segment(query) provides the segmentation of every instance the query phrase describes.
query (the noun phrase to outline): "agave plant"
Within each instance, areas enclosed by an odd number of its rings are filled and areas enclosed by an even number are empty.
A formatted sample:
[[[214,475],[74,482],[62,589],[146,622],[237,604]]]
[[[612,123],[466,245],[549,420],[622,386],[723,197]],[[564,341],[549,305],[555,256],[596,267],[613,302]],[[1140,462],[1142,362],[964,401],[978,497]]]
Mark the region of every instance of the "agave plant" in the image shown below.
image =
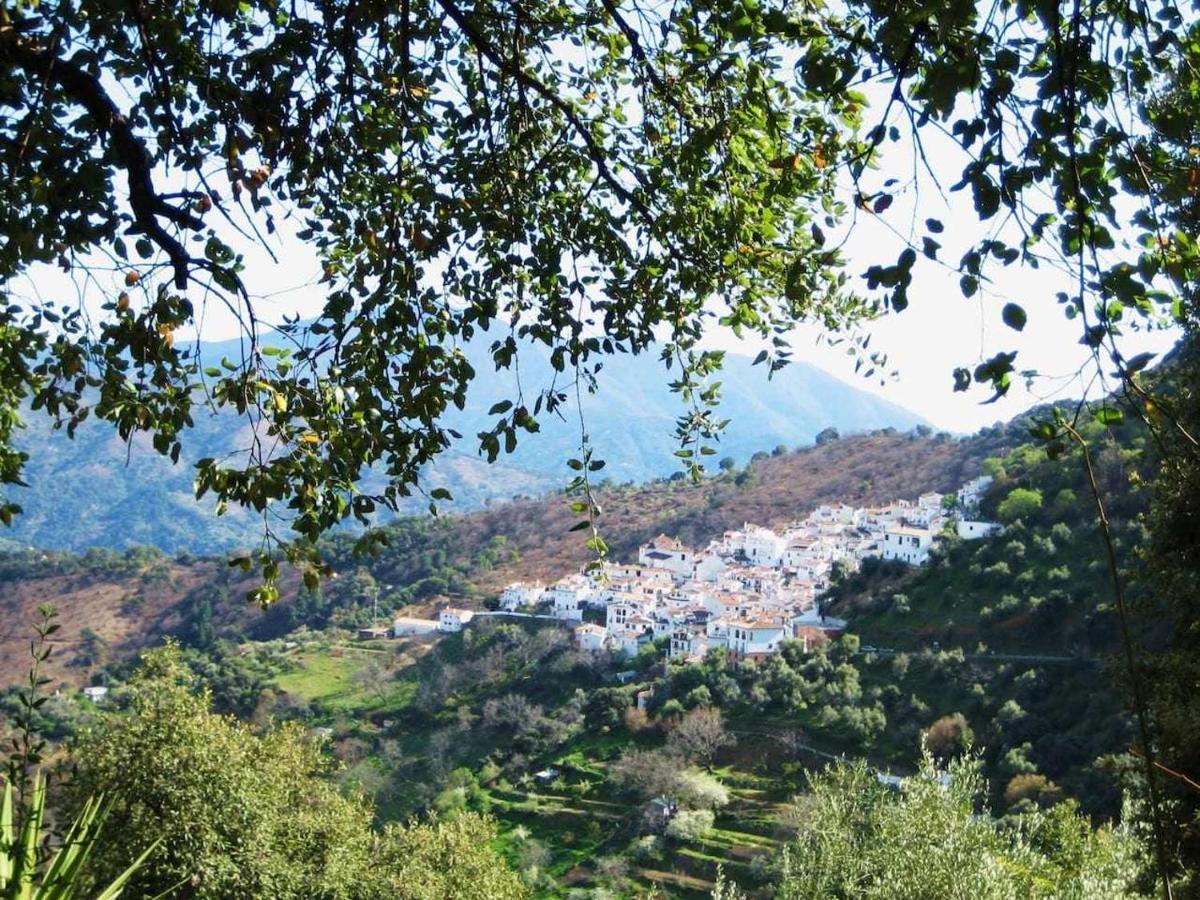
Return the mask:
[[[46,782],[39,771],[33,778],[27,812],[18,828],[16,819],[13,786],[6,782],[0,809],[0,900],[76,900],[81,897],[85,867],[96,845],[100,826],[107,811],[102,798],[92,797],[84,804],[59,845],[47,861],[39,865],[38,846],[42,835],[46,798]],[[132,877],[157,845],[152,843],[113,883],[95,893],[93,900],[117,900]]]

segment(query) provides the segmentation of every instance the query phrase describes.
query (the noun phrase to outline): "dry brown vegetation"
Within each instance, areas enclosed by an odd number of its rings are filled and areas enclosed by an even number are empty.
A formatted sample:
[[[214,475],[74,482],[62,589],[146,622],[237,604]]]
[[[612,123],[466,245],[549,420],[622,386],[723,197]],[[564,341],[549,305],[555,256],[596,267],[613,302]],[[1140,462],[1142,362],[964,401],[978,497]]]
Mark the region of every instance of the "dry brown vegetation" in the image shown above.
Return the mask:
[[[983,457],[994,454],[1000,438],[943,439],[881,433],[844,438],[827,444],[752,462],[749,479],[739,485],[735,474],[697,485],[679,481],[657,482],[639,487],[602,490],[598,496],[603,509],[601,528],[615,560],[631,559],[638,545],[662,532],[691,545],[702,545],[724,531],[750,522],[776,527],[803,516],[821,503],[842,501],[860,506],[914,497],[930,490],[951,490],[978,474]],[[564,495],[513,502],[462,518],[461,529],[464,547],[481,547],[494,535],[504,535],[521,553],[519,562],[496,569],[477,578],[481,587],[496,589],[515,578],[555,579],[589,562],[585,532],[568,532],[579,518]]]

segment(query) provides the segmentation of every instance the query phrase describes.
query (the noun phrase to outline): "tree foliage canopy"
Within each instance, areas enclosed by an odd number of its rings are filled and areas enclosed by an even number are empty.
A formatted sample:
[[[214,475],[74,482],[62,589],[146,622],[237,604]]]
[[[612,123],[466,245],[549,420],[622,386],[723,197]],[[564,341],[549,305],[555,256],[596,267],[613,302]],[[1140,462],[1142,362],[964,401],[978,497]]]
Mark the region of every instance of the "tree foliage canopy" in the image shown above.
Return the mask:
[[[97,880],[115,876],[150,845],[155,847],[129,885],[138,896],[152,896],[186,882],[189,896],[200,898],[407,898],[411,900],[445,896],[506,899],[526,896],[520,881],[489,844],[495,833],[490,823],[468,813],[456,821],[390,826],[381,833],[372,832],[373,809],[359,798],[345,796],[325,777],[330,765],[319,743],[305,736],[299,725],[285,725],[260,735],[237,720],[211,713],[207,693],[195,691],[192,676],[173,647],[151,652],[133,682],[130,710],[110,715],[103,727],[84,735],[76,749],[79,772],[74,788],[84,795],[102,791],[111,807],[99,833],[104,852],[92,861],[91,873]]]
[[[459,0],[139,1],[127,6],[84,0],[0,6],[0,95],[11,114],[0,119],[1,232],[0,482],[19,483],[23,459],[12,442],[22,403],[46,411],[70,432],[89,415],[111,422],[123,438],[145,431],[158,451],[178,459],[188,426],[209,408],[236,410],[253,428],[244,454],[198,463],[197,492],[262,511],[279,504],[301,542],[284,542],[292,558],[320,567],[301,547],[350,516],[363,520],[418,488],[418,472],[455,437],[441,421],[476,376],[460,345],[486,332],[497,368],[515,368],[522,345],[543,344],[560,376],[552,385],[525,385],[493,407],[494,426],[478,435],[480,450],[492,460],[587,386],[607,354],[659,349],[682,400],[679,456],[695,473],[722,425],[716,413],[720,356],[697,343],[713,324],[769,339],[760,360],[775,368],[788,360],[786,332],[801,319],[846,335],[882,309],[904,310],[916,265],[949,267],[1014,330],[1036,321],[1021,304],[989,293],[994,267],[1054,265],[1078,277],[1078,290],[1055,298],[1097,354],[1107,353],[1128,385],[1148,360],[1123,358],[1114,339],[1129,320],[1181,315],[1172,290],[1195,275],[1196,241],[1173,213],[1195,196],[1195,166],[1175,150],[1191,137],[1194,85],[1174,76],[1195,58],[1194,23],[1174,3],[956,2],[797,4],[783,0],[685,0],[672,4],[590,0],[464,3]],[[943,222],[908,228],[898,259],[874,261],[854,282],[834,238],[861,217],[882,217],[901,192],[944,187],[969,192],[981,226],[961,260],[941,259]],[[307,244],[323,264],[324,308],[313,323],[289,322],[269,336],[256,311],[266,285],[247,283],[246,254],[278,233]],[[238,359],[200,360],[184,340],[212,303],[228,306],[247,337]],[[77,272],[81,298],[27,297],[11,285],[50,263]],[[1013,351],[956,370],[957,387],[980,382],[1003,394],[1017,369]],[[599,468],[582,427],[576,485],[589,499],[588,474]],[[953,172],[932,165],[925,146],[935,138],[958,148]],[[889,165],[891,142],[909,146],[913,175]],[[873,370],[884,361],[856,334],[859,357]],[[380,488],[361,488],[368,467],[386,476]],[[0,507],[5,522],[20,511],[11,499]]]
[[[1139,873],[1136,843],[1125,830],[1105,827],[1094,830],[1069,802],[1004,823],[977,813],[985,789],[975,760],[967,759],[950,764],[948,782],[927,757],[920,774],[906,780],[898,792],[880,785],[864,765],[839,765],[812,779],[812,792],[797,799],[802,824],[796,841],[784,850],[774,896],[787,900],[828,897],[908,898],[969,896],[983,898],[1139,897],[1134,881]],[[713,896],[719,900],[737,900],[741,895],[720,881]]]

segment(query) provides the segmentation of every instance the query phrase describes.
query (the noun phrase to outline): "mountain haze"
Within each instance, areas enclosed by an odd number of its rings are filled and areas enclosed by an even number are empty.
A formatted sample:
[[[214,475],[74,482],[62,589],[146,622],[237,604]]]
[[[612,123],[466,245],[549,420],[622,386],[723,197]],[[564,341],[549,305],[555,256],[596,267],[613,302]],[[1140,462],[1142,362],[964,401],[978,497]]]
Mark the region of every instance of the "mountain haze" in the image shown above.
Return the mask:
[[[211,501],[197,503],[192,493],[192,462],[202,457],[224,457],[249,445],[249,425],[230,414],[211,415],[198,408],[195,428],[186,438],[184,455],[177,467],[153,451],[147,438],[139,435],[128,448],[108,425],[87,420],[73,441],[53,432],[47,419],[31,412],[19,445],[30,455],[25,478],[31,487],[13,489],[13,497],[26,511],[2,537],[23,545],[72,550],[150,545],[169,551],[215,552],[245,545],[261,533],[262,522],[238,509],[216,518]],[[748,357],[728,353],[722,375],[722,415],[732,421],[712,462],[729,455],[742,464],[754,453],[781,445],[808,446],[820,430],[832,425],[844,434],[890,427],[905,430],[925,423],[919,416],[850,385],[807,363],[793,363],[768,380],[766,366],[754,366]],[[494,372],[487,335],[468,343],[466,351],[479,376],[472,385],[466,410],[448,413],[445,423],[464,436],[424,474],[425,487],[447,487],[456,498],[450,509],[469,512],[498,499],[539,494],[562,486],[569,477],[564,461],[579,454],[580,421],[573,399],[562,415],[541,414],[539,434],[524,436],[515,453],[489,465],[476,454],[476,433],[492,426],[487,410],[498,400],[516,395],[516,371]],[[667,385],[671,377],[655,357],[625,355],[611,359],[599,375],[597,394],[583,393],[584,423],[597,456],[607,462],[603,475],[617,482],[641,482],[676,472],[674,421],[685,410]],[[526,345],[520,352],[520,377],[527,394],[554,383],[555,374],[543,349]],[[200,344],[201,364],[212,365],[225,356],[239,357],[238,342]],[[426,501],[416,496],[405,512],[421,512]],[[571,377],[559,374],[558,387]]]

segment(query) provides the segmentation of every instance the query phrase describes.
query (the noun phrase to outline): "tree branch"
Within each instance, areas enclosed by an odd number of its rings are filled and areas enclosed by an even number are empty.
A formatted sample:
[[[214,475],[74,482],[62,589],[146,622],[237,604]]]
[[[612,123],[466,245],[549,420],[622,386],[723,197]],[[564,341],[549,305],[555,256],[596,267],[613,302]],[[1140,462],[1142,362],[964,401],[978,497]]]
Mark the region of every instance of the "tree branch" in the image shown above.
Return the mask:
[[[135,135],[129,122],[109,96],[98,78],[17,33],[12,27],[0,29],[0,44],[10,60],[30,74],[41,76],[57,84],[74,101],[83,106],[107,138],[118,165],[126,171],[129,188],[129,202],[137,228],[168,255],[173,269],[175,287],[181,290],[186,288],[192,259],[181,242],[163,227],[160,217],[187,229],[198,230],[204,226],[202,220],[186,210],[170,205],[155,189],[152,178],[153,160],[144,143]]]
[[[651,210],[632,192],[616,178],[608,164],[606,149],[600,145],[587,125],[570,104],[539,80],[505,57],[474,27],[466,13],[451,0],[438,0],[439,4],[461,29],[472,45],[499,69],[522,85],[534,91],[564,116],[584,143],[590,158],[596,167],[601,179],[624,201],[630,205],[652,227],[655,222],[655,217]]]

